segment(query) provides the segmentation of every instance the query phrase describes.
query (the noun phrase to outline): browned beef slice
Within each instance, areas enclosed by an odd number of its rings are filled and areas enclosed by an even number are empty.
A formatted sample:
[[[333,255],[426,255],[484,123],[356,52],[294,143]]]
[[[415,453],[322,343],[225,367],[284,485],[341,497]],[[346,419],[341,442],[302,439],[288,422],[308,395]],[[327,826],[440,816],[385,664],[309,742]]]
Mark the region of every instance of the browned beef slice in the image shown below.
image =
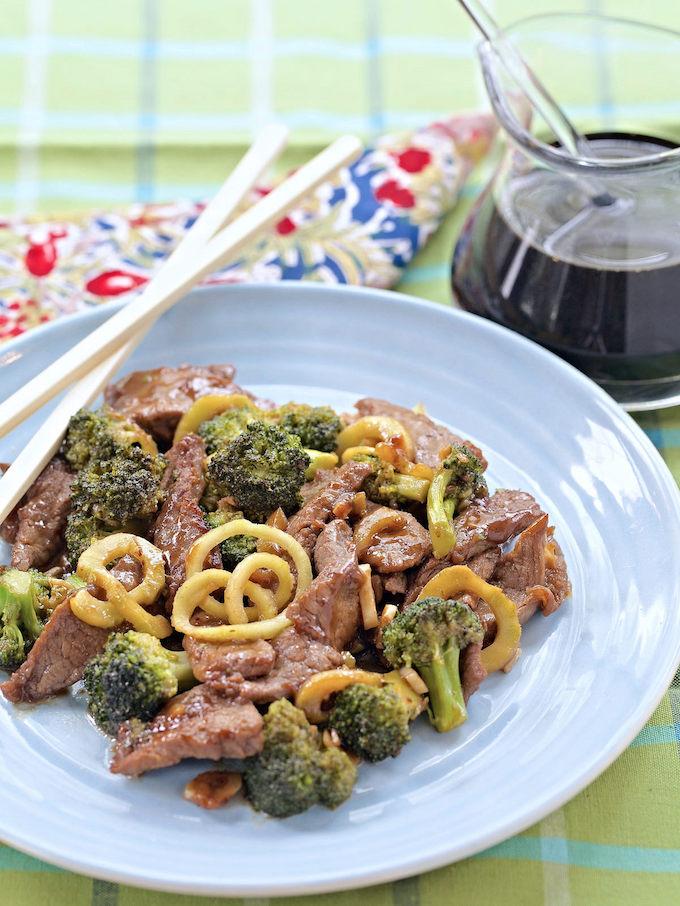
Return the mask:
[[[431,557],[420,568],[414,577],[405,604],[410,604],[416,599],[427,582],[443,569],[454,564],[472,565],[476,558],[490,549],[503,544],[533,523],[542,515],[541,508],[529,493],[513,490],[499,490],[489,497],[476,501],[453,520],[457,538],[455,549],[448,556],[438,559]]]
[[[481,658],[482,646],[472,644],[463,649],[461,656],[460,668],[461,674],[461,683],[465,702],[467,702],[472,694],[477,691],[479,687],[488,674],[482,663]]]
[[[383,585],[386,593],[395,596],[403,595],[406,593],[408,581],[405,573],[402,572],[398,573],[393,573],[385,576]]]
[[[165,558],[167,587],[166,608],[170,609],[176,593],[186,577],[185,558],[193,543],[208,530],[203,513],[199,504],[205,485],[203,471],[205,451],[202,439],[191,433],[173,446],[167,455],[169,463],[164,476],[166,497],[156,521],[153,534],[153,542],[163,553]],[[207,561],[207,566],[219,568],[221,564],[219,550],[214,550]]]
[[[334,479],[337,473],[335,469],[319,469],[315,474],[313,479],[304,483],[301,488],[300,492],[304,505],[311,499],[317,496],[328,487],[328,486]]]
[[[82,678],[84,668],[88,661],[102,650],[110,631],[85,624],[72,613],[68,598],[57,607],[22,665],[0,688],[7,699],[13,702],[37,702],[65,689]]]
[[[386,415],[394,418],[406,428],[416,448],[416,461],[434,467],[440,464],[440,451],[450,445],[464,443],[486,465],[486,461],[481,450],[470,441],[462,439],[447,428],[435,422],[426,415],[384,400],[369,398],[363,398],[354,405],[360,417],[374,415]]]
[[[565,599],[571,595],[571,585],[568,575],[566,563],[563,553],[559,545],[552,537],[552,530],[549,530],[549,538],[546,555],[546,572],[545,583],[552,593],[556,604],[555,609],[561,605]],[[543,612],[547,615],[549,611],[544,608]]]
[[[534,613],[539,606],[546,613],[553,612],[556,608],[553,592],[546,585],[546,551],[548,520],[548,514],[544,514],[519,535],[513,549],[502,556],[492,579],[516,605],[520,622],[525,623]]]
[[[67,464],[59,458],[54,458],[46,467],[28,491],[24,501],[17,511],[16,527],[11,558],[11,565],[23,570],[43,567],[51,561],[63,545],[63,534],[70,505],[71,486],[74,476]]]
[[[160,441],[166,443],[171,442],[175,429],[180,418],[197,398],[214,393],[224,394],[241,393],[254,398],[233,382],[235,371],[233,365],[183,365],[175,368],[165,367],[132,373],[106,389],[105,398],[107,403],[151,433]]]
[[[369,564],[380,573],[386,574],[402,572],[419,564],[433,550],[429,533],[411,514],[398,511],[401,523],[400,527],[387,529],[376,534],[373,542],[361,556],[361,561]],[[355,533],[360,533],[365,520],[373,521],[378,513],[394,516],[395,511],[386,507],[379,507],[359,521],[355,528]]]
[[[245,758],[258,753],[263,746],[263,721],[257,709],[250,703],[239,703],[227,700],[205,685],[199,685],[171,700],[150,723],[141,728],[137,721],[121,725],[113,751],[111,766],[111,772],[136,776],[147,771],[174,765],[187,758],[218,760],[222,758]]]
[[[211,643],[202,641],[185,636],[183,642],[195,677],[202,682],[214,676],[229,676],[239,672],[245,679],[266,675],[273,667],[276,657],[273,647],[265,641]]]
[[[343,657],[338,651],[326,644],[300,634],[292,626],[271,642],[277,657],[272,671],[266,676],[258,679],[248,680],[237,674],[227,678],[211,678],[209,683],[226,695],[259,703],[269,702],[286,697],[292,697],[309,677],[319,672],[336,668],[342,665]]]
[[[351,502],[371,470],[369,463],[349,462],[334,471],[333,480],[314,496],[309,498],[298,513],[291,518],[286,529],[303,547],[311,557],[317,539],[325,524],[332,519],[336,508]]]
[[[110,571],[122,584],[129,592],[139,585],[143,578],[144,572],[141,563],[136,559],[128,554],[119,559],[117,563],[112,567]]]
[[[360,610],[358,591],[360,575],[352,531],[346,523],[340,520],[334,520],[325,527],[319,536],[315,549],[315,563],[318,574],[310,586],[298,599],[288,606],[286,614],[300,633],[322,642],[326,642],[338,650],[344,648],[359,630]]]

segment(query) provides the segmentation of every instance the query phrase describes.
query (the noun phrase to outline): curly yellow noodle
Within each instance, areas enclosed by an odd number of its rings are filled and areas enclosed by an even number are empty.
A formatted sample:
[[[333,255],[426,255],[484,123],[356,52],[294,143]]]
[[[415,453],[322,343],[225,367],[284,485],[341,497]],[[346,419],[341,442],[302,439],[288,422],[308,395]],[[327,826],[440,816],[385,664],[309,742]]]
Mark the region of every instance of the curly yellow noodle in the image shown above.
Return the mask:
[[[186,557],[186,575],[189,577],[201,571],[204,563],[211,550],[227,538],[239,535],[247,535],[275,543],[289,554],[296,568],[297,578],[296,597],[310,586],[312,579],[312,570],[310,560],[303,548],[292,536],[281,530],[268,525],[256,524],[244,519],[237,519],[211,530],[195,541]]]
[[[481,651],[481,661],[488,673],[502,669],[517,656],[522,631],[517,614],[517,608],[499,587],[491,585],[483,580],[468,567],[460,565],[446,568],[434,576],[424,587],[420,593],[417,600],[430,596],[436,596],[448,599],[453,599],[462,594],[467,593],[480,597],[491,608],[496,620],[496,634],[493,642]]]
[[[130,623],[137,631],[145,632],[160,638],[166,638],[172,631],[169,621],[163,616],[149,614],[144,608],[155,602],[165,586],[165,572],[163,556],[160,550],[145,539],[128,533],[116,533],[94,542],[80,557],[77,568],[77,575],[87,583],[94,585],[105,593],[106,600],[98,600],[86,589],[80,589],[71,600],[71,609],[78,618],[91,625],[103,628],[112,628],[124,622]],[[143,566],[142,580],[133,590],[127,591],[123,585],[107,568],[114,561],[126,555],[131,556]]]
[[[238,564],[233,573],[222,570],[204,570],[203,565],[210,552],[227,538],[239,535],[248,535],[278,546],[290,556],[297,574],[295,598],[308,588],[312,580],[312,570],[309,558],[299,543],[285,532],[272,526],[256,524],[244,519],[238,519],[209,531],[192,545],[185,561],[187,580],[174,599],[172,622],[174,627],[194,637],[218,641],[227,639],[270,638],[290,624],[276,615],[290,600],[293,589],[293,576],[286,560],[269,552],[260,552],[250,555]],[[278,580],[276,593],[261,587],[250,578],[255,571],[262,568],[274,571]],[[190,619],[196,607],[210,615],[227,622],[229,626],[192,626]],[[218,589],[225,589],[224,603],[219,602],[211,593]],[[243,602],[247,596],[254,606],[246,607]]]
[[[247,618],[243,604],[243,599],[246,594],[257,605],[257,601],[252,597],[249,588],[257,583],[248,582],[250,578],[257,569],[264,568],[270,570],[276,574],[278,581],[278,587],[272,598],[273,613],[261,614],[262,617],[274,617],[282,607],[286,605],[292,596],[293,584],[293,578],[288,563],[280,557],[270,553],[255,553],[246,557],[237,565],[232,574],[232,578],[225,593],[224,604],[229,623],[234,624],[247,622]]]
[[[405,455],[412,461],[415,457],[415,447],[411,438],[404,426],[391,416],[363,416],[342,430],[337,439],[337,449],[340,454],[344,453],[348,448],[369,445],[374,446],[378,441],[387,442],[394,436],[401,436]]]
[[[195,432],[202,423],[209,420],[231,408],[250,408],[255,414],[260,411],[253,403],[251,399],[242,394],[209,394],[198,398],[181,418],[177,426],[173,440],[175,444],[185,436]]]
[[[184,582],[175,596],[171,621],[176,630],[199,640],[214,642],[261,639],[272,639],[292,624],[283,613],[272,619],[260,620],[244,624],[213,626],[194,626],[191,622],[191,618],[197,606],[203,606],[202,602],[207,598],[211,598],[213,592],[219,589],[227,589],[232,575],[226,571],[217,569],[208,569],[194,574]]]

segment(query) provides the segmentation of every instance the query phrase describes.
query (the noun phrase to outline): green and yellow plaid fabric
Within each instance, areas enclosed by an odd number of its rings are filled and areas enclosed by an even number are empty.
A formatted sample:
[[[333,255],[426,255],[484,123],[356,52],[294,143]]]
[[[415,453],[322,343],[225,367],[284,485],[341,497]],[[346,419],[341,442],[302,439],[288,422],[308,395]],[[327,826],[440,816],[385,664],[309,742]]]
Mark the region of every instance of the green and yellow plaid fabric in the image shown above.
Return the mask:
[[[167,0],[118,0],[110,4],[79,0],[2,0],[0,7],[0,210],[60,212],[88,207],[209,196],[257,127],[277,114],[293,129],[293,143],[281,166],[291,167],[339,132],[354,131],[366,135],[419,126],[435,118],[483,103],[481,83],[472,58],[473,33],[453,0]],[[575,799],[531,829],[470,860],[411,879],[358,892],[312,897],[304,902],[322,906],[438,906],[449,902],[526,906],[661,906],[680,903],[680,681],[678,677],[645,729],[611,768]],[[0,905],[5,906],[150,906],[232,902],[155,893],[79,877],[0,845]],[[445,303],[450,302],[448,270],[452,246],[465,210],[462,204],[405,274],[400,289]],[[680,29],[680,6],[673,0],[572,0],[569,9],[637,17]],[[680,480],[680,410],[667,410],[638,420]],[[497,0],[492,6],[503,23],[533,13],[559,10],[562,4],[545,0]]]

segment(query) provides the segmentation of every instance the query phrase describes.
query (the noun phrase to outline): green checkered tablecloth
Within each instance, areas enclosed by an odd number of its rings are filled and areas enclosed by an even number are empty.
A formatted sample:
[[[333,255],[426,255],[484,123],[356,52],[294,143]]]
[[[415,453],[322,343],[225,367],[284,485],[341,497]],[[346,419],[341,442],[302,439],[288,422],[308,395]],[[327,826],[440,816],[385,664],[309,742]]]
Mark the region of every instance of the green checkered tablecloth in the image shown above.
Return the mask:
[[[57,211],[210,195],[257,126],[276,114],[292,127],[294,141],[282,165],[292,166],[339,132],[354,131],[366,135],[423,125],[435,118],[482,104],[480,80],[471,57],[472,32],[452,0],[141,0],[107,3],[82,0],[0,0],[0,210]],[[359,902],[367,906],[439,906],[444,903],[569,906],[680,904],[680,680],[676,682],[635,742],[599,779],[564,807],[532,828],[475,858],[411,879],[362,891],[314,897],[306,902],[335,906]],[[90,906],[151,906],[232,901],[165,895],[98,881],[65,872],[0,845],[0,906]],[[400,289],[449,304],[448,266],[452,245],[466,206],[464,202],[405,273]],[[680,29],[680,5],[674,0],[572,0],[569,9],[629,15]],[[638,419],[680,479],[680,410],[669,410]],[[494,10],[503,23],[533,12],[558,10],[562,3],[496,0]]]

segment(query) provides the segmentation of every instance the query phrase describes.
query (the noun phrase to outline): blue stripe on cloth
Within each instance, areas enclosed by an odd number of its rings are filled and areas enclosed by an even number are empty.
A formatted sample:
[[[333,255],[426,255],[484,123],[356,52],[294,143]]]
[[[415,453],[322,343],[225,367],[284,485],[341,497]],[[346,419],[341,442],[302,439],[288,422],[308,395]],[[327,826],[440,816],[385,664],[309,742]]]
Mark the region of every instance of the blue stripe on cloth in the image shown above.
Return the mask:
[[[241,60],[250,58],[250,47],[245,41],[180,41],[159,39],[157,43],[157,56],[165,60]],[[49,54],[92,57],[99,56],[134,59],[139,56],[139,41],[74,35],[70,36],[47,36]],[[273,52],[275,57],[319,56],[337,60],[363,60],[366,56],[366,48],[364,44],[324,37],[279,39],[274,43]],[[386,37],[381,44],[382,53],[390,55],[441,56],[450,57],[472,57],[472,48],[469,42],[423,36]],[[27,39],[18,37],[2,37],[0,41],[0,53],[25,55],[27,48]]]
[[[424,265],[408,267],[400,279],[400,284],[411,284],[423,282],[431,280],[441,279],[449,274],[450,268],[449,264],[440,264],[436,265]]]
[[[154,142],[156,94],[156,54],[158,23],[158,12],[155,0],[145,0],[141,9],[143,31],[142,52],[139,80],[139,130],[141,139],[136,150],[136,168],[137,184],[135,201],[149,203],[154,198],[154,171],[155,167]]]
[[[672,873],[680,871],[680,850],[609,845],[570,840],[559,837],[535,837],[517,836],[473,857],[479,859],[525,860],[569,865],[579,867],[617,871],[657,873]]]
[[[680,743],[680,725],[676,724],[668,725],[649,725],[645,727],[631,743],[631,747],[635,747],[653,745],[675,744]]]
[[[680,446],[680,429],[668,428],[658,429],[660,428],[645,428],[644,430],[648,437],[657,448]]]
[[[366,7],[366,49],[368,73],[368,101],[373,135],[378,135],[384,130],[384,106],[382,94],[382,77],[380,61],[380,10],[377,0],[368,0]]]

